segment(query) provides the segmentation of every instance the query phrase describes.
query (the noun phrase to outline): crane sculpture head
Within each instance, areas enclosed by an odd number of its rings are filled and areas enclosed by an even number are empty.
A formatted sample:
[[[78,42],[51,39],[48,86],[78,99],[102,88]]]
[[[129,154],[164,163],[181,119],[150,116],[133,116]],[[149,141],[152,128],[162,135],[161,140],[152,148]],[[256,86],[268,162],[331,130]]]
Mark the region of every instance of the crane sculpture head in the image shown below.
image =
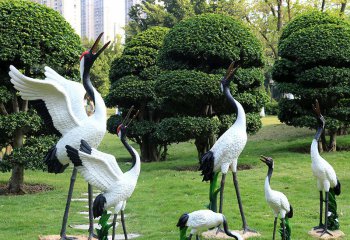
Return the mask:
[[[131,119],[130,118],[131,113],[134,107],[133,105],[129,110],[126,116],[122,122],[117,128],[117,134],[120,139],[125,138],[126,134],[126,130],[127,128],[131,123],[137,116],[139,112],[139,110],[135,113]]]
[[[92,101],[95,103],[95,98],[93,88],[90,79],[90,75],[89,77],[90,70],[93,65],[93,64],[98,57],[105,49],[109,45],[110,41],[107,42],[101,49],[97,51],[97,48],[100,40],[103,34],[103,31],[98,37],[92,47],[88,50],[82,53],[82,54],[80,58],[80,68],[81,78],[83,82],[84,88],[86,89],[87,93]]]
[[[317,116],[317,120],[320,126],[322,126],[323,130],[325,126],[325,120],[321,113],[321,112],[318,100],[316,98],[315,103],[316,104],[312,104],[312,108],[314,112],[315,112]]]
[[[272,158],[271,157],[267,157],[262,155],[261,156],[260,160],[265,163],[268,167],[273,169],[274,167],[274,162]]]
[[[222,92],[224,87],[228,87],[233,77],[233,76],[236,72],[240,66],[241,65],[241,61],[239,60],[240,61],[232,62],[230,65],[227,70],[226,74],[222,79],[220,83],[221,91],[222,89]]]

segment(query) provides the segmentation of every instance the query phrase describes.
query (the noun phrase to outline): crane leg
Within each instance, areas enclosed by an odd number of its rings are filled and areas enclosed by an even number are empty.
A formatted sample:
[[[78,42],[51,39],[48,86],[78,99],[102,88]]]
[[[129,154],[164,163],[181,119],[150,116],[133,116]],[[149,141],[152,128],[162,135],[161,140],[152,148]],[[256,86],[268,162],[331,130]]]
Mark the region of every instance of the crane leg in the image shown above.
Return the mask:
[[[323,211],[323,193],[322,191],[318,192],[320,193],[320,212],[319,217],[320,215],[319,225],[313,228],[315,230],[319,229],[324,228],[324,226],[322,222],[323,215],[322,217]]]
[[[221,184],[220,189],[220,202],[219,209],[219,213],[222,213],[223,211],[223,197],[224,189],[226,174],[222,174]]]
[[[192,238],[192,234],[190,234],[188,238],[188,240],[191,240]]]
[[[92,187],[89,183],[88,185],[88,197],[89,213],[89,235],[88,240],[92,240],[93,236],[94,237],[98,238],[97,237],[94,233],[93,220],[92,201],[93,203],[93,192]]]
[[[282,220],[282,240],[286,240],[286,235],[285,222],[285,218],[280,219]]]
[[[112,231],[112,240],[116,239],[115,238],[115,229],[117,217],[117,214],[114,214],[112,225],[113,226]]]
[[[124,212],[125,211],[121,210],[121,221],[124,235],[125,239],[126,240],[128,239],[128,236],[127,235],[125,223]]]
[[[277,217],[275,217],[274,222],[273,236],[273,238],[271,239],[275,240],[276,227],[277,223]]]
[[[328,234],[332,236],[334,236],[328,231],[327,226],[328,228],[328,212],[329,196],[329,192],[327,192],[329,191],[325,192],[325,223],[323,229],[323,230],[317,232],[322,234],[319,236],[323,236],[324,234]]]
[[[243,233],[250,232],[256,233],[256,231],[249,228],[246,221],[243,209],[241,198],[240,194],[239,187],[237,179],[237,173],[235,172],[233,172],[233,180],[236,192],[237,200],[238,200],[239,208],[242,220],[243,228]]]
[[[196,238],[196,240],[200,240],[200,239],[197,233]]]
[[[69,189],[67,198],[65,210],[63,218],[61,231],[60,234],[60,240],[72,240],[77,239],[74,237],[67,237],[66,235],[66,231],[68,216],[71,200],[74,186],[76,178],[77,172],[76,166],[75,168],[74,166],[73,171],[71,177]]]

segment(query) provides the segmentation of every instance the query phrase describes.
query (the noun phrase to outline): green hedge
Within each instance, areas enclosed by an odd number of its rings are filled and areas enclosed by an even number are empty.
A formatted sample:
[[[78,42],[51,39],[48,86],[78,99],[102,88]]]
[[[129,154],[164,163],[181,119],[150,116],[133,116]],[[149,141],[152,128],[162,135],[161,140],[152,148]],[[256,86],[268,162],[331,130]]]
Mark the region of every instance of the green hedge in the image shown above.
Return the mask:
[[[254,66],[259,67],[263,65],[263,56],[262,45],[252,33],[250,29],[241,22],[231,17],[217,14],[202,14],[182,21],[173,27],[166,36],[164,40],[164,46],[161,51],[160,55],[160,63],[162,67],[170,69],[178,68],[185,65],[189,68],[198,68],[209,71],[213,69],[220,68],[231,61],[240,59],[244,61],[245,66]]]

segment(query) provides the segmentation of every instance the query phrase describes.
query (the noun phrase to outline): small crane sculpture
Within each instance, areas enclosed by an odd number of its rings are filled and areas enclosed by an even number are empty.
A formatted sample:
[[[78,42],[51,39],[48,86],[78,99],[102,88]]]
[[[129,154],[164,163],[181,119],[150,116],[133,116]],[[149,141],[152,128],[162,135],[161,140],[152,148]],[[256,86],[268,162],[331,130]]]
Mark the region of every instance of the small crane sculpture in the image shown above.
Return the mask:
[[[282,225],[282,240],[290,240],[291,233],[290,230],[289,223],[288,219],[293,217],[293,209],[289,202],[287,198],[282,192],[276,191],[271,189],[270,184],[271,179],[274,167],[274,160],[270,157],[261,156],[261,161],[265,163],[268,167],[268,173],[265,182],[265,197],[267,202],[272,209],[274,213],[275,217],[274,221],[273,238],[271,239],[275,240],[276,227],[278,215],[282,216],[281,217]]]
[[[186,213],[181,216],[178,221],[177,225],[180,229],[180,240],[191,240],[192,236],[195,235],[197,240],[199,240],[199,236],[202,232],[212,228],[217,227],[223,223],[224,231],[227,235],[236,239],[237,240],[243,240],[242,236],[236,233],[231,233],[228,228],[228,224],[224,215],[220,213],[216,213],[211,210],[200,210],[190,213]],[[188,238],[186,236],[186,232],[189,227],[192,229]]]
[[[321,231],[318,231],[322,236],[327,233],[332,236],[332,234],[328,230],[330,225],[333,226],[331,230],[335,230],[339,229],[339,224],[337,219],[335,195],[340,195],[341,191],[341,185],[332,166],[323,158],[320,156],[318,148],[318,142],[319,140],[325,125],[325,120],[321,113],[320,107],[318,101],[316,100],[314,105],[312,105],[313,111],[316,113],[318,125],[316,134],[312,142],[310,151],[312,163],[311,165],[313,174],[317,181],[317,187],[319,191],[320,195],[320,212],[319,225],[313,229],[321,229]],[[330,200],[329,196],[331,196],[332,204],[334,205],[333,210],[332,216],[329,216],[329,206]],[[323,202],[325,202],[325,223],[322,223]],[[325,192],[325,201],[323,199],[323,192]],[[332,223],[328,220],[332,217]]]
[[[121,211],[121,218],[125,239],[127,239],[124,216],[124,211],[127,199],[131,196],[136,186],[140,171],[141,164],[139,155],[133,147],[126,142],[126,132],[127,128],[133,119],[137,116],[138,111],[130,121],[129,118],[132,108],[131,108],[128,113],[122,124],[119,125],[117,129],[117,133],[123,144],[132,157],[132,166],[129,171],[123,173],[118,164],[114,156],[99,151],[90,147],[86,141],[82,140],[81,145],[79,150],[78,150],[66,144],[67,153],[74,165],[88,183],[104,192],[95,198],[93,205],[93,214],[95,218],[101,216],[106,209],[114,205],[113,232],[112,239],[114,240],[115,236],[115,229],[117,214]]]

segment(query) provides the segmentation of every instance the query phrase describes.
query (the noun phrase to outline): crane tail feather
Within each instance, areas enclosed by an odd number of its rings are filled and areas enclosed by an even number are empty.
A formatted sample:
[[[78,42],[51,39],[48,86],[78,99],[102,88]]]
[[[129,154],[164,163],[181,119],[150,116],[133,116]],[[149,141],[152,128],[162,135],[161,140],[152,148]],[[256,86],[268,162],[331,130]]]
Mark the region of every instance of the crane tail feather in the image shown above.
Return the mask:
[[[104,194],[99,194],[95,199],[93,203],[93,214],[94,218],[98,217],[102,215],[105,209],[106,198],[102,195]]]
[[[56,145],[49,150],[48,151],[44,159],[44,163],[47,165],[49,174],[50,173],[54,173],[56,174],[64,172],[64,171],[68,166],[69,164],[64,165],[60,163],[56,155],[57,150]]]
[[[90,155],[91,155],[92,149],[88,143],[84,140],[81,140],[80,151],[81,151]]]
[[[334,188],[334,191],[335,195],[339,196],[341,193],[341,185],[339,180],[337,178],[337,184]]]
[[[179,227],[180,227],[181,230],[183,228],[186,227],[187,222],[189,218],[189,217],[188,213],[183,213],[185,214],[181,215],[181,217],[180,217],[176,226]]]
[[[288,219],[289,218],[292,218],[294,213],[293,210],[293,208],[291,204],[290,206],[290,210],[287,214]]]
[[[200,165],[199,170],[202,171],[201,175],[203,176],[203,180],[201,181],[208,181],[213,179],[214,173],[214,155],[212,151],[209,151],[203,155],[200,161]]]
[[[83,165],[81,159],[80,159],[78,150],[68,145],[66,145],[66,151],[69,158],[71,160],[75,167],[81,166]]]

